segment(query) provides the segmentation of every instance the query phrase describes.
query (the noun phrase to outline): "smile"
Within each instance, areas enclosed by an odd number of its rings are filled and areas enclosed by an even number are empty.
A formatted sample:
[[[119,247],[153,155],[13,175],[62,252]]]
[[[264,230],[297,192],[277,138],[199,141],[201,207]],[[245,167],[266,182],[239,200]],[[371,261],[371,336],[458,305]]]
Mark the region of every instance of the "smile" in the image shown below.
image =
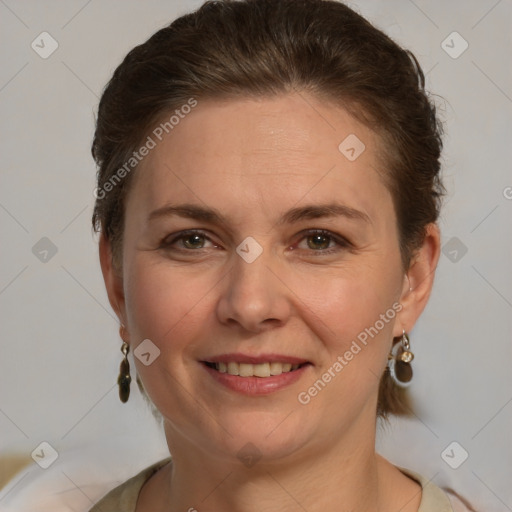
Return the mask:
[[[295,357],[273,354],[262,354],[258,356],[251,356],[241,353],[236,354],[225,354],[221,356],[213,357],[209,360],[200,361],[202,366],[213,380],[217,384],[226,389],[248,396],[260,396],[270,394],[288,387],[297,382],[312,365],[309,361]]]

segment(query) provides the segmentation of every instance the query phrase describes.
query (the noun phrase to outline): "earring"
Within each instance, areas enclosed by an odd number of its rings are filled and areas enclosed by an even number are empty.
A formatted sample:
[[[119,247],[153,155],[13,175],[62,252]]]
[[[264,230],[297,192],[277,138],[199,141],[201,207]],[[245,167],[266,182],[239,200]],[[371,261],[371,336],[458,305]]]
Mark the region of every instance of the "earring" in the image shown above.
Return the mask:
[[[401,387],[408,387],[412,381],[413,373],[411,362],[414,358],[414,354],[410,350],[410,341],[408,336],[404,329],[400,342],[395,344],[388,357],[388,366],[390,375],[395,384]]]
[[[120,371],[117,382],[118,383],[120,400],[124,403],[127,403],[130,393],[130,385],[131,381],[129,360],[128,362],[129,345],[124,340],[121,349],[124,357],[120,365]]]

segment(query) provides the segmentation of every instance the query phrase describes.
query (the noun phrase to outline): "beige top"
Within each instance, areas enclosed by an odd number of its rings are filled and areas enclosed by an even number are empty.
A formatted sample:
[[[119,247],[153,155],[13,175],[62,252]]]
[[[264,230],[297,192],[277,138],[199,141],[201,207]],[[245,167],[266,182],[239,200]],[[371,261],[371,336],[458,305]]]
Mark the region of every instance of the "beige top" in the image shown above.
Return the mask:
[[[170,457],[145,469],[135,476],[125,482],[111,491],[96,504],[89,512],[135,512],[137,501],[140,491],[145,483],[162,467],[170,461]],[[418,512],[453,512],[459,510],[467,510],[464,508],[452,508],[454,504],[444,492],[438,487],[420,475],[405,469],[399,468],[402,472],[416,481],[422,486],[422,498]]]

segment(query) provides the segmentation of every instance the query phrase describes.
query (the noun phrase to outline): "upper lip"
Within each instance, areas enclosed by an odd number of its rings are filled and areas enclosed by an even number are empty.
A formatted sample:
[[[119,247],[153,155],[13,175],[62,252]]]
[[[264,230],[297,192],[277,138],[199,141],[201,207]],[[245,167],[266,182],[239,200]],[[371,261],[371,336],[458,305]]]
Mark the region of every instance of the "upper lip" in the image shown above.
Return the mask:
[[[273,353],[257,355],[257,356],[238,353],[230,353],[226,354],[223,354],[205,359],[204,362],[213,363],[219,363],[221,362],[226,363],[233,362],[249,364],[258,364],[270,362],[282,363],[299,364],[307,363],[310,362],[302,358],[291,356]]]

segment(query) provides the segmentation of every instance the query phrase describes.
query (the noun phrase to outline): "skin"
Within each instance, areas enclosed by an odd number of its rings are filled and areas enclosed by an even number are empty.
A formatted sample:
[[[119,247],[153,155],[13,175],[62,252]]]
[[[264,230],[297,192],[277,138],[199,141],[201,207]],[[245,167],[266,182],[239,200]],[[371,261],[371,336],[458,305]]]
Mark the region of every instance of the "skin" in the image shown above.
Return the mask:
[[[407,270],[402,269],[394,204],[383,180],[378,135],[351,117],[345,110],[303,93],[255,100],[203,101],[141,162],[127,198],[121,270],[113,267],[111,248],[107,239],[100,239],[100,259],[110,302],[124,327],[124,337],[133,351],[142,340],[150,339],[162,353],[149,367],[134,359],[147,392],[163,416],[167,441],[174,460],[149,479],[139,497],[137,511],[219,510],[252,511],[341,510],[410,512],[417,511],[422,494],[419,485],[375,453],[375,428],[378,385],[394,338],[411,330],[429,298],[439,254],[439,231],[430,224],[424,241]],[[312,363],[297,382],[268,396],[245,396],[218,385],[198,362],[229,351],[248,354],[277,353],[301,357]],[[382,314],[399,302],[403,309],[305,406],[296,399],[326,372],[365,328],[372,327]],[[337,216],[303,220],[282,225],[277,221],[289,208],[338,202],[360,212],[367,220]],[[185,203],[216,209],[227,219],[222,224],[170,215],[149,219],[150,213],[167,205]],[[367,148],[355,161],[349,161],[337,147],[350,134],[356,134]],[[238,245],[250,235],[264,250],[256,260],[249,264],[235,252]],[[242,464],[236,453],[250,441],[262,457],[250,469]],[[184,238],[164,247],[162,241],[186,229],[200,229],[208,238]],[[324,229],[350,243],[338,246],[335,238],[317,238],[311,229]]]

